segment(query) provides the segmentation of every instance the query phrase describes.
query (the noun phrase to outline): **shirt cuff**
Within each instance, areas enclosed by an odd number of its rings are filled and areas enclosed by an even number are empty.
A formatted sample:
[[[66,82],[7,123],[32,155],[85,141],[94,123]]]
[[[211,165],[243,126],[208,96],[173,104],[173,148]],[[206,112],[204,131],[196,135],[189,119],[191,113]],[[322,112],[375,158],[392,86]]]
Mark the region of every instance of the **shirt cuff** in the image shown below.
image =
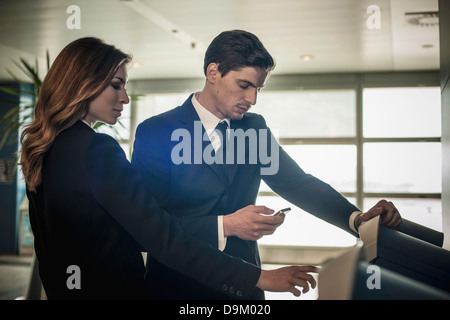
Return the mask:
[[[363,212],[357,211],[356,211],[352,213],[349,219],[349,226],[354,232],[358,233],[359,232],[355,229],[354,222],[355,218],[361,213]]]
[[[225,250],[227,239],[224,235],[223,220],[223,216],[218,216],[218,249],[221,251]]]

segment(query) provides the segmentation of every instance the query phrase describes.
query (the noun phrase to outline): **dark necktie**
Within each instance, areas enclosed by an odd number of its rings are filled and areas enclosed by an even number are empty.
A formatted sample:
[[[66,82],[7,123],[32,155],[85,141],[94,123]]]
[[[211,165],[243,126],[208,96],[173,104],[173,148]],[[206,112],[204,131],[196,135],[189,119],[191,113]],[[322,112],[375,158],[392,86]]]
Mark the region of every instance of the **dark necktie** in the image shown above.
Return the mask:
[[[222,149],[223,151],[223,158],[224,160],[223,162],[225,165],[226,161],[226,156],[227,148],[226,150],[228,138],[227,134],[228,124],[228,122],[224,120],[220,122],[219,122],[215,129],[217,131],[220,138],[221,144],[220,148],[217,150]]]

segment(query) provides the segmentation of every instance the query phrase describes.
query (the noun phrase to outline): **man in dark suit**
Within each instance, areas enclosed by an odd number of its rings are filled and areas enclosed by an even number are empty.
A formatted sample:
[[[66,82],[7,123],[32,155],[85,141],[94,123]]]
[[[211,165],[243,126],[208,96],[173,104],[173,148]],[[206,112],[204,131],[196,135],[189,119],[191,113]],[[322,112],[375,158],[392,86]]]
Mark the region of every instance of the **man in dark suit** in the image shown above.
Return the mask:
[[[260,266],[260,261],[256,239],[273,232],[283,222],[284,216],[271,216],[272,210],[263,206],[254,205],[262,178],[277,193],[295,205],[355,235],[360,222],[381,214],[383,223],[393,228],[401,224],[401,217],[393,205],[385,201],[381,201],[364,215],[329,185],[306,173],[293,161],[274,139],[262,116],[247,111],[255,104],[258,91],[263,87],[269,72],[274,68],[274,61],[257,37],[245,31],[235,30],[222,33],[212,41],[205,55],[204,71],[207,79],[202,91],[191,95],[183,105],[169,111],[146,120],[137,127],[132,164],[142,175],[146,184],[157,198],[161,206],[179,220],[185,231],[231,255]],[[228,298],[220,292],[215,291],[164,266],[150,256],[147,261],[147,285],[155,296],[168,299],[213,299]],[[215,127],[221,122],[228,128],[223,134]],[[253,294],[252,299],[264,299],[264,293],[260,291]]]

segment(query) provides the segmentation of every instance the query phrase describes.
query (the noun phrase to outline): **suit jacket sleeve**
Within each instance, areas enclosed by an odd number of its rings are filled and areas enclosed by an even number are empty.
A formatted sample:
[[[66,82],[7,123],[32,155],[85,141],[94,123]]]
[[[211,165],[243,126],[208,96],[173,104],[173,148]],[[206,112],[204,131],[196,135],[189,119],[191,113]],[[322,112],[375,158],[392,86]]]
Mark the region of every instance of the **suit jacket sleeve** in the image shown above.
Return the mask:
[[[167,119],[159,119],[150,118],[137,127],[134,145],[134,149],[131,163],[134,169],[138,171],[143,178],[145,185],[157,199],[162,208],[166,208],[170,207],[171,187],[171,167],[172,163],[171,158],[172,145],[170,140],[171,135],[170,124],[166,123]],[[198,212],[196,218],[181,216],[174,217],[183,229],[185,233],[193,236],[197,239],[205,242],[218,249],[218,228],[217,215],[211,213],[211,206],[206,203],[203,207],[197,206]],[[224,212],[219,212],[218,214],[224,214]]]
[[[99,205],[103,207],[135,240],[144,249],[162,263],[175,270],[193,278],[214,289],[222,291],[223,284],[232,285],[243,294],[239,298],[248,298],[251,294],[260,275],[260,269],[239,259],[231,257],[206,244],[187,237],[177,223],[171,220],[170,215],[161,210],[155,199],[146,191],[141,178],[132,168],[123,151],[116,141],[109,136],[97,134],[89,149],[89,182],[91,190]]]
[[[357,235],[349,226],[349,218],[352,212],[360,210],[328,184],[313,176],[305,172],[300,167],[283,149],[274,139],[267,139],[275,145],[269,145],[270,149],[277,148],[279,156],[278,170],[275,174],[267,175],[262,175],[262,178],[272,190],[288,201],[308,212],[334,225],[343,229],[356,236]],[[261,116],[262,126],[267,128],[267,125]],[[271,136],[270,130],[266,130]]]

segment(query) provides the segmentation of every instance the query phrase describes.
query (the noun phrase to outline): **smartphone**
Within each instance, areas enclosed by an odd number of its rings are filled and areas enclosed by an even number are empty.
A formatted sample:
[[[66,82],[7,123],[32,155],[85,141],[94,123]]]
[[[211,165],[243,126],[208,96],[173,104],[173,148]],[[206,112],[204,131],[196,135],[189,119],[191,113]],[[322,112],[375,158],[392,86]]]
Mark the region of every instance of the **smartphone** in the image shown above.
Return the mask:
[[[285,208],[280,210],[273,214],[274,216],[278,216],[279,215],[289,213],[287,212],[291,211],[291,208],[289,207],[287,208]]]

